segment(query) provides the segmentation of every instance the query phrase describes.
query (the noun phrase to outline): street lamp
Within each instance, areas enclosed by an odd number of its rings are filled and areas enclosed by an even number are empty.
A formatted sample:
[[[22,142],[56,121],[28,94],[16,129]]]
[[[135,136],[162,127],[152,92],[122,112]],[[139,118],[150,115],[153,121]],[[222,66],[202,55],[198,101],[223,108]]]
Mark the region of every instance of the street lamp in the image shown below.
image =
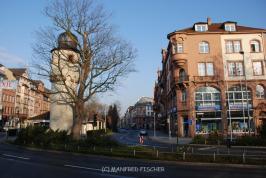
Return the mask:
[[[21,121],[19,117],[19,108],[17,106],[16,110],[17,118],[19,121],[19,125],[20,123],[19,128],[20,130],[21,128]]]
[[[248,114],[248,132],[250,136],[250,129],[251,125],[250,121],[251,123],[250,118],[250,113],[249,108],[248,95],[247,84],[247,80],[246,69],[245,58],[244,53],[245,55],[244,51],[240,51],[239,53],[243,56],[244,73],[245,81],[246,98],[246,102]]]

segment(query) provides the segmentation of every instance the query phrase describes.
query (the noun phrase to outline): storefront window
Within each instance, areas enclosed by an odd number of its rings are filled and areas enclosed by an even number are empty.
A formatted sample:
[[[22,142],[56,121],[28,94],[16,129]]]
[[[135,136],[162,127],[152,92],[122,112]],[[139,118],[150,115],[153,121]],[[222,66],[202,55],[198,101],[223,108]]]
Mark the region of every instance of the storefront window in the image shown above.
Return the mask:
[[[199,134],[207,134],[214,131],[218,131],[221,130],[221,108],[220,104],[221,102],[220,91],[215,88],[211,87],[201,87],[196,90],[195,94],[196,112],[196,133]]]
[[[230,123],[231,121],[232,128],[232,132],[235,133],[239,133],[241,134],[247,132],[249,128],[248,127],[248,122],[250,122],[253,126],[252,122],[253,114],[252,110],[252,106],[251,91],[243,85],[236,85],[234,86],[229,88],[227,92],[226,93],[226,97],[228,109],[227,112],[227,117],[229,121],[228,123],[229,131],[231,130],[230,127]],[[252,132],[252,127],[250,129]]]

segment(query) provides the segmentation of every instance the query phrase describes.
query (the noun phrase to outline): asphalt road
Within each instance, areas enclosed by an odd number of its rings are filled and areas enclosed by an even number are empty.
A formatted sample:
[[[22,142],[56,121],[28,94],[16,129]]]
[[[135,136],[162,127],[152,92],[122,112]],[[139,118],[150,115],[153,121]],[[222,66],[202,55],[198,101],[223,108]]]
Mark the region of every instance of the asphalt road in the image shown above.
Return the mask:
[[[122,129],[119,133],[114,133],[113,136],[117,141],[123,144],[131,146],[139,145],[142,146],[153,147],[159,150],[164,151],[169,151],[176,150],[176,144],[172,144],[162,143],[152,140],[149,137],[150,134],[151,136],[151,132],[149,132],[148,136],[144,136],[144,143],[142,144],[139,143],[139,130],[131,130],[133,129],[126,130]]]
[[[145,160],[127,159],[108,157],[88,155],[84,155],[58,152],[36,151],[23,149],[12,145],[0,144],[0,177],[7,178],[43,178],[55,178],[62,177],[66,178],[79,177],[79,178],[86,177],[171,177],[175,178],[182,177],[200,177],[204,178],[209,177],[211,178],[216,177],[232,177],[251,178],[264,177],[266,172],[265,168],[230,167],[218,165],[199,164],[189,163],[176,163],[153,161]]]

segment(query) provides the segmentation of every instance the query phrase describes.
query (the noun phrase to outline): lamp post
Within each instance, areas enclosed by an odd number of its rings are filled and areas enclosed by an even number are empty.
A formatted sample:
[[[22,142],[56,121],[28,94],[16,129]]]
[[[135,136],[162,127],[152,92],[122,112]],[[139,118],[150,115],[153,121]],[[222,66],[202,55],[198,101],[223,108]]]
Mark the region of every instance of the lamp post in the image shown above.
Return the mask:
[[[104,106],[104,110],[105,120],[105,134],[107,132],[106,125],[107,127],[106,120],[106,106]]]
[[[19,125],[20,123],[19,128],[20,130],[21,128],[21,121],[19,117],[19,108],[17,106],[16,111],[17,117],[19,121]]]
[[[250,136],[250,129],[251,125],[250,121],[251,123],[250,118],[250,114],[249,107],[248,96],[247,81],[246,68],[244,51],[240,51],[239,53],[243,56],[244,73],[245,81],[246,99],[246,103],[248,114],[248,132]]]

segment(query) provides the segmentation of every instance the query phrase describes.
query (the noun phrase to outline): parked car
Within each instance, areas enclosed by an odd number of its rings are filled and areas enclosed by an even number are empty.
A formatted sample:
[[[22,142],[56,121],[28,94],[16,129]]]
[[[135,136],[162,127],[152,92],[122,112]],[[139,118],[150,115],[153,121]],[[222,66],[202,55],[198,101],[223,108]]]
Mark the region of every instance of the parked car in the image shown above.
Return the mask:
[[[142,129],[139,131],[139,135],[142,136],[147,136],[148,134],[146,130]]]

